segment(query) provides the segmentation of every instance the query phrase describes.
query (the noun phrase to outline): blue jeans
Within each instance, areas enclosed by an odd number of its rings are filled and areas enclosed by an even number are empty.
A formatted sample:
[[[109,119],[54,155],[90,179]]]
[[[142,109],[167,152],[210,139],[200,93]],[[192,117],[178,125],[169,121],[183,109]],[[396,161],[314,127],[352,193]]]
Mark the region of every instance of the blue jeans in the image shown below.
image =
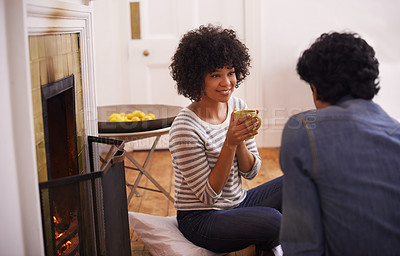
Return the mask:
[[[225,210],[211,210],[177,211],[177,218],[180,230],[187,239],[199,246],[215,252],[230,252],[240,250],[254,244],[259,248],[263,250],[269,250],[279,245],[279,234],[281,219],[282,185],[282,176],[261,185],[248,191],[245,199],[237,208]]]

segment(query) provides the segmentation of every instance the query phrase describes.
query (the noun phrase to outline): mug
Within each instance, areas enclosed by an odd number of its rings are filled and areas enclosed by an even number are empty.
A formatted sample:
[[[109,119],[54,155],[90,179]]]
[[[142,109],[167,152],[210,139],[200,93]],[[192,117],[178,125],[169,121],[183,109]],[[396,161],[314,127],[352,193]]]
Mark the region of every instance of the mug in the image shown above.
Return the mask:
[[[256,110],[239,110],[234,112],[234,120],[236,120],[240,118],[249,114],[252,116],[249,118],[254,118],[254,117],[258,119],[258,125],[254,128],[253,128],[252,132],[256,131],[257,130],[261,127],[261,119],[258,115]],[[247,139],[252,139],[255,137],[253,136],[252,136]]]

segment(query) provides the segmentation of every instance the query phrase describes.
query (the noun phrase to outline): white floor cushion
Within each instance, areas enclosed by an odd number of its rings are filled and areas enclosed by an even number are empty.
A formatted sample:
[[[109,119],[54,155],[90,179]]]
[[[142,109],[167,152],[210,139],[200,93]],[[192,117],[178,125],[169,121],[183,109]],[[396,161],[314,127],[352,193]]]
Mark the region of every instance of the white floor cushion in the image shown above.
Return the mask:
[[[189,255],[194,256],[212,256],[221,255],[195,245],[186,239],[179,230],[176,216],[170,217],[164,217],[134,212],[129,212],[129,219],[132,227],[139,237],[153,256],[185,256]]]

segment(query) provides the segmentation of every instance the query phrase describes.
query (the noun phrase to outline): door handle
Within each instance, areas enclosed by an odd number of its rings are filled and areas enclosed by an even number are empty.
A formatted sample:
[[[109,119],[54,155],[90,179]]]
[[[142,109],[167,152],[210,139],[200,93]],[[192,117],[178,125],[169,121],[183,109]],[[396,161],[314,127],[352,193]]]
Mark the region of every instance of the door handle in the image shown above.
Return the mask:
[[[148,49],[144,50],[142,54],[144,55],[142,56],[146,56],[146,57],[150,55],[148,54],[150,54],[148,50],[146,50]]]

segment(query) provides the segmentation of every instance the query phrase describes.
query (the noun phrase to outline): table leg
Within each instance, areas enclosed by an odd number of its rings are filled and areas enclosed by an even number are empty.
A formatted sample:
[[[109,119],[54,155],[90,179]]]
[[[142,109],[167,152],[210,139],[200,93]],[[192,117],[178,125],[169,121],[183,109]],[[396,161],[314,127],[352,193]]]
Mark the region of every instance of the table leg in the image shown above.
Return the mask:
[[[134,193],[135,193],[136,189],[137,188],[143,174],[142,172],[139,172],[137,179],[136,179],[134,184],[132,188],[131,189],[130,193],[129,193],[127,201],[130,202],[132,198]],[[129,183],[128,185],[130,185]]]
[[[130,201],[138,186],[138,185],[143,173],[159,190],[158,192],[162,192],[171,202],[174,202],[174,200],[170,194],[146,171],[146,168],[158,142],[160,138],[158,135],[154,142],[151,149],[146,158],[145,162],[142,167],[130,154],[125,154],[126,157],[137,167],[140,172],[132,188],[128,197],[128,205]]]
[[[138,186],[143,174],[140,169],[131,168],[138,171],[140,171],[138,176],[137,177],[134,184],[131,188],[131,190],[128,196],[128,201],[129,203]],[[158,142],[161,136],[160,134],[160,136],[156,136],[156,138],[153,143],[151,148],[147,156],[143,165],[143,168],[146,169],[146,168]],[[131,161],[135,166],[137,166],[132,160]],[[127,185],[131,186],[130,184]]]

